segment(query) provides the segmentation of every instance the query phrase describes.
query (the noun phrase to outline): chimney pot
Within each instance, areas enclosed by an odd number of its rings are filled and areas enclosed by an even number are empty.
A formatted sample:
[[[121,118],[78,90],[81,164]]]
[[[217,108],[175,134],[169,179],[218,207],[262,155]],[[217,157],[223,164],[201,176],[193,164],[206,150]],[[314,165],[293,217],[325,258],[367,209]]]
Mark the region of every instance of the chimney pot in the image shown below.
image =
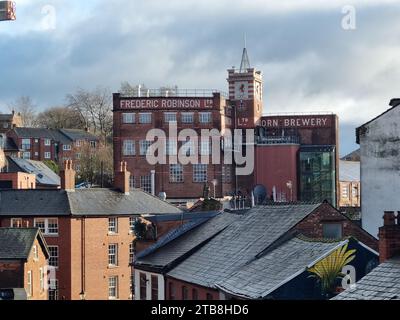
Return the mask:
[[[396,223],[396,219],[394,211],[384,211],[384,217],[383,215],[384,222],[384,226],[395,225]]]
[[[394,98],[390,100],[389,105],[393,107],[395,107],[399,105],[400,103],[400,98]]]
[[[72,160],[65,160],[64,163],[63,170],[60,171],[61,185],[61,189],[71,191],[75,190],[75,177],[76,173],[74,169],[73,168]]]

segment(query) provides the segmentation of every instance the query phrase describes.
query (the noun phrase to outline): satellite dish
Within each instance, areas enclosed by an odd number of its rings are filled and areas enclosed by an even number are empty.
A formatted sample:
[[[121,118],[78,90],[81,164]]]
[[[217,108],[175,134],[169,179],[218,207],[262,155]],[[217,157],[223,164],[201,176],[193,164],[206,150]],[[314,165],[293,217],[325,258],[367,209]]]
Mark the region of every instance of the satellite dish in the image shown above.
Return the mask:
[[[263,203],[266,198],[267,194],[267,191],[264,185],[260,184],[259,184],[254,187],[253,192],[256,206],[258,204],[259,204]]]

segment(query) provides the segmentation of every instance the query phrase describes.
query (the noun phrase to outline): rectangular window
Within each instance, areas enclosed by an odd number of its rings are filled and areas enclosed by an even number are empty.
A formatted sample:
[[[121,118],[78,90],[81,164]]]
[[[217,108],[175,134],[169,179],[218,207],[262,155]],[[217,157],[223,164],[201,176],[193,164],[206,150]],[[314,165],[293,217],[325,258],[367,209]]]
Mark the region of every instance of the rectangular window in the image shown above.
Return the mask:
[[[352,196],[354,197],[358,197],[358,189],[357,185],[353,185],[355,186],[352,186]]]
[[[31,146],[31,140],[29,139],[22,139],[22,150],[30,150]]]
[[[97,144],[97,141],[92,140],[91,142],[90,140],[90,147],[92,148],[96,148]]]
[[[223,165],[222,168],[222,182],[225,183],[231,183],[232,179],[232,173],[231,166],[229,165]]]
[[[47,234],[52,235],[58,234],[58,219],[56,218],[50,218],[45,220],[47,220]]]
[[[333,239],[341,239],[342,237],[342,224],[338,223],[325,223],[327,224],[323,224],[323,236],[324,238]]]
[[[130,263],[134,263],[135,257],[135,247],[133,242],[132,241],[129,245],[129,261]]]
[[[140,154],[141,156],[145,156],[147,153],[148,148],[152,145],[152,141],[142,140],[140,142]]]
[[[190,113],[188,112],[185,112],[181,113],[181,119],[182,123],[188,124],[189,123],[193,123],[194,121],[194,115],[191,111]]]
[[[39,268],[39,275],[40,279],[39,281],[40,287],[40,291],[43,292],[44,290],[44,273],[43,268]]]
[[[198,293],[197,289],[192,289],[192,300],[199,300],[198,297]]]
[[[79,159],[77,160],[81,159],[81,153],[76,153],[75,157],[77,158],[75,159]]]
[[[129,187],[130,189],[134,189],[136,184],[135,181],[135,177],[131,175],[129,178]]]
[[[142,124],[151,124],[152,122],[152,114],[150,113],[139,113],[139,123]]]
[[[58,280],[56,279],[50,279],[49,282],[49,300],[58,300]]]
[[[131,124],[135,123],[135,113],[123,113],[122,115],[122,119],[124,124]]]
[[[173,122],[177,122],[177,118],[176,113],[171,112],[167,112],[165,113],[164,114],[164,120],[166,123]]]
[[[129,218],[129,226],[130,232],[134,232],[134,228],[136,220],[136,217],[132,217],[134,216],[130,217]]]
[[[51,144],[51,140],[49,139],[45,139],[44,142],[45,147],[46,146],[50,146]]]
[[[75,143],[76,147],[80,147],[82,143],[82,141],[81,140],[77,140]]]
[[[44,152],[44,158],[46,159],[50,159],[51,157],[51,152]]]
[[[11,221],[10,226],[13,228],[21,228],[22,226],[22,219],[20,218],[12,218]]]
[[[211,121],[211,112],[199,112],[199,122],[202,123],[210,123]]]
[[[182,300],[189,300],[189,296],[188,292],[189,292],[187,287],[186,286],[182,286]]]
[[[170,300],[175,300],[176,298],[176,290],[173,282],[169,282],[169,294]]]
[[[146,274],[144,273],[140,273],[140,300],[146,300],[147,296],[147,283]]]
[[[207,165],[205,164],[194,164],[193,167],[193,181],[196,182],[206,182],[207,180]]]
[[[32,272],[31,270],[27,272],[27,296],[30,297],[32,296],[33,287],[32,278]]]
[[[46,219],[45,219],[37,218],[39,219],[34,219],[34,225],[35,227],[40,229],[40,231],[44,234],[46,234]]]
[[[348,187],[349,186],[345,185],[343,186],[342,187],[342,197],[344,198],[348,198]]]
[[[114,234],[118,233],[118,219],[114,217],[108,219],[108,233],[110,234]]]
[[[64,145],[63,146],[63,151],[70,151],[72,149],[71,145],[67,144],[66,144]]]
[[[109,299],[117,299],[118,297],[118,277],[116,276],[111,276],[113,277],[109,277],[109,288],[108,293],[109,291]]]
[[[170,164],[169,173],[169,178],[170,182],[176,183],[179,182],[183,182],[183,166],[180,164]]]
[[[108,251],[108,265],[111,266],[117,266],[118,264],[118,245],[116,244],[109,244]]]
[[[33,258],[36,262],[38,259],[38,249],[36,245],[34,245],[33,248],[32,253],[33,251]]]
[[[58,246],[48,246],[49,252],[49,265],[54,267],[58,267],[59,265],[59,250]]]
[[[144,191],[148,193],[151,193],[151,175],[147,175],[145,176],[141,176],[140,179],[140,188]]]
[[[31,153],[29,152],[23,152],[22,154],[22,158],[25,159],[29,160],[30,158],[31,160]]]
[[[166,155],[177,155],[177,140],[175,139],[167,139],[166,142]]]
[[[123,155],[126,156],[131,156],[135,155],[135,141],[131,140],[124,140],[123,143]]]
[[[199,149],[200,155],[210,155],[211,151],[211,146],[209,138],[205,139],[206,138],[201,138],[200,145],[200,151]]]
[[[151,300],[158,300],[158,277],[154,275],[152,275],[151,278]]]

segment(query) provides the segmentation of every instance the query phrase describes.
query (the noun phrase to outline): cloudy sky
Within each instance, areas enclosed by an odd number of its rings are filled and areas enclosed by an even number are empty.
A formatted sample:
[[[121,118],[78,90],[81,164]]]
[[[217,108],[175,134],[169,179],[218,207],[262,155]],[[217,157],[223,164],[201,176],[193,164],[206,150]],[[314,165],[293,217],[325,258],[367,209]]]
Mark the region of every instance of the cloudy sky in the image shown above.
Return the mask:
[[[144,83],[148,88],[166,85],[177,85],[181,88],[214,88],[227,92],[226,69],[239,64],[243,43],[243,34],[247,33],[247,46],[251,65],[261,70],[264,76],[264,113],[327,111],[335,112],[340,116],[341,144],[341,155],[356,149],[354,128],[387,109],[390,98],[400,96],[400,1],[396,0],[221,0],[117,0],[113,1],[95,0],[17,0],[17,21],[0,23],[0,111],[8,111],[6,106],[18,97],[24,95],[31,96],[40,109],[64,103],[66,94],[79,88],[90,89],[103,85],[116,92],[123,80],[133,84]],[[353,11],[348,6],[355,8],[355,20],[351,20]]]

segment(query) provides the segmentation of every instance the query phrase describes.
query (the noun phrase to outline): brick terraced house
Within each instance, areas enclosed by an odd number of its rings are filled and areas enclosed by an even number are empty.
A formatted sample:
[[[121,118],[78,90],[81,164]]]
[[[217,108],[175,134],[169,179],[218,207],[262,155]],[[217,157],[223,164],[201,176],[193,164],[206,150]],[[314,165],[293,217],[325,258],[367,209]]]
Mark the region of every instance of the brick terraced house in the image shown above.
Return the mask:
[[[233,212],[224,212],[188,231],[181,226],[181,232],[177,230],[167,243],[157,244],[138,254],[135,264],[135,299],[195,300],[202,299],[214,300],[219,299],[326,299],[316,283],[308,280],[310,275],[310,268],[340,248],[356,249],[355,258],[351,264],[356,270],[357,280],[367,273],[378,263],[377,240],[343,215],[328,203],[320,204],[282,204],[258,206],[240,214]]]
[[[137,189],[129,189],[129,173],[123,165],[117,170],[115,189],[74,189],[75,174],[71,161],[66,161],[61,172],[61,189],[21,190],[6,190],[0,191],[0,227],[19,227],[27,225],[41,229],[48,245],[49,255],[49,265],[56,268],[56,287],[49,291],[49,299],[64,299],[69,300],[88,299],[92,300],[97,299],[131,299],[131,279],[132,269],[130,265],[135,253],[133,227],[137,218],[145,214],[157,215],[170,214],[180,214],[181,210],[149,194]]]
[[[49,256],[48,248],[45,240],[39,228],[0,228],[0,300],[48,300],[47,273],[47,268]]]

